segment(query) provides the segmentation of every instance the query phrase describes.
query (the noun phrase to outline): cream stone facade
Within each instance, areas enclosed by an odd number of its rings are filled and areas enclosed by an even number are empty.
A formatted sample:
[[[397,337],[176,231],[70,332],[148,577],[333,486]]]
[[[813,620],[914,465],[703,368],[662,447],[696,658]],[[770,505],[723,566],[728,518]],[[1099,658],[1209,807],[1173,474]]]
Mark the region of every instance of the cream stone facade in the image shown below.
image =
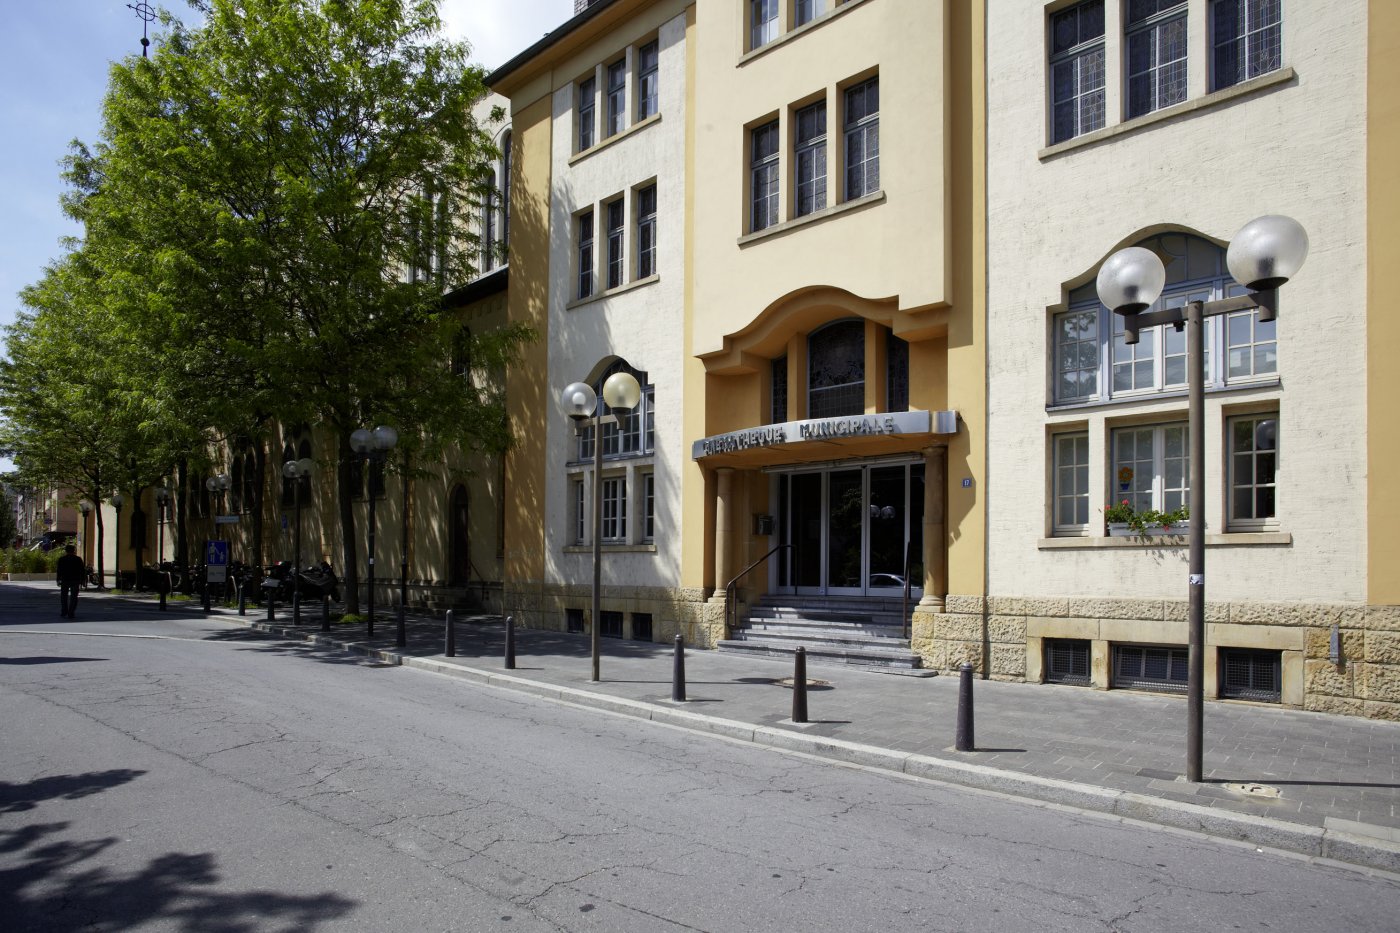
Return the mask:
[[[1185,643],[1186,537],[1108,537],[1101,510],[1123,497],[1166,511],[1181,500],[1186,402],[1183,369],[1171,374],[1175,335],[1155,333],[1133,352],[1112,335],[1112,315],[1094,298],[1093,281],[1103,260],[1123,246],[1145,242],[1168,260],[1168,300],[1234,294],[1218,257],[1243,223],[1264,213],[1292,215],[1307,229],[1313,249],[1300,274],[1282,289],[1277,324],[1271,328],[1242,315],[1212,331],[1206,408],[1205,515],[1207,534],[1207,694],[1227,694],[1272,665],[1273,690],[1241,693],[1297,706],[1400,719],[1391,654],[1394,606],[1371,604],[1373,565],[1368,564],[1368,320],[1368,195],[1367,140],[1377,128],[1367,100],[1368,21],[1377,4],[1283,2],[1276,30],[1276,61],[1227,79],[1211,2],[1191,0],[1170,11],[1175,25],[1127,23],[1128,5],[1022,2],[989,6],[988,87],[989,598],[948,607],[956,615],[934,652],[989,652],[991,676],[1039,681],[1063,674],[1101,688],[1136,682],[1170,690]],[[1102,107],[1077,130],[1054,110],[1055,74],[1096,49],[1103,67]],[[1184,84],[1162,71],[1150,89],[1127,72],[1127,44],[1160,27],[1184,36]]]

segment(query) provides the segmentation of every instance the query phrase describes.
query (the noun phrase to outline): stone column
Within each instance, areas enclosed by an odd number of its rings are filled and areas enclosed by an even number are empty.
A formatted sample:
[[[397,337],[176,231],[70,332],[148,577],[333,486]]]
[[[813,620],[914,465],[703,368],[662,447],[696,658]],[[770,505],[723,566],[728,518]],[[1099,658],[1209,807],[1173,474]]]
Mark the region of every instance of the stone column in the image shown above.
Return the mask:
[[[922,612],[943,612],[947,590],[945,507],[947,448],[943,446],[933,446],[924,449],[925,475],[925,494],[923,524],[923,560],[924,566],[923,595],[917,608]]]
[[[714,566],[715,594],[714,598],[722,602],[725,595],[725,587],[734,573],[732,559],[733,541],[734,491],[733,487],[734,469],[726,467],[716,469],[717,486],[715,515]]]

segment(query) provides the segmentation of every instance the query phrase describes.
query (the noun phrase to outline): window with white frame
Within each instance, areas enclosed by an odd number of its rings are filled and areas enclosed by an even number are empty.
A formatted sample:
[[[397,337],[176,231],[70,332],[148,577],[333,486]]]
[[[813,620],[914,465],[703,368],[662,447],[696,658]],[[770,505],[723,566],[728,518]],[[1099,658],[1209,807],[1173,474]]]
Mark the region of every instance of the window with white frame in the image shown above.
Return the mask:
[[[577,127],[577,150],[581,152],[591,148],[595,141],[595,114],[596,80],[591,77],[579,83],[577,87],[576,119]]]
[[[637,52],[637,118],[639,122],[659,112],[659,42],[654,40],[641,46]]]
[[[1212,0],[1210,11],[1213,60],[1212,89],[1222,89],[1279,69],[1281,65],[1281,34],[1282,0]]]
[[[1099,302],[1093,281],[1069,293],[1068,310],[1053,316],[1050,370],[1054,405],[1121,399],[1184,390],[1187,384],[1185,332],[1167,324],[1141,329],[1138,344],[1126,344],[1122,316],[1111,312]],[[1260,321],[1255,310],[1205,320],[1205,385],[1211,390],[1277,378],[1277,344],[1275,323]],[[1178,307],[1192,300],[1206,301],[1243,294],[1245,290],[1233,281],[1225,267],[1224,250],[1201,237],[1169,232],[1138,243],[1163,257],[1168,282],[1154,309]],[[1228,351],[1222,355],[1214,351],[1221,345]]]
[[[581,477],[571,481],[569,485],[570,495],[570,511],[573,542],[577,544],[585,543],[587,539],[586,529],[587,523],[585,488],[585,481]]]
[[[1229,453],[1229,531],[1260,531],[1276,526],[1277,508],[1276,496],[1278,465],[1278,417],[1277,412],[1231,418],[1228,425]]]
[[[823,0],[794,0],[794,26],[801,26],[813,19],[823,11],[825,5]]]
[[[1127,0],[1125,33],[1127,50],[1127,117],[1132,118],[1184,101],[1187,89],[1187,0]]]
[[[880,186],[879,143],[879,78],[873,78],[845,90],[845,125],[844,134],[845,146],[846,200],[852,200],[878,191]]]
[[[796,129],[795,166],[795,214],[800,217],[822,209],[826,206],[826,101],[821,101],[796,111],[795,115]]]
[[[642,523],[642,540],[649,543],[655,539],[655,476],[654,472],[641,473],[642,495],[641,509]]]
[[[779,0],[749,0],[750,26],[750,49],[757,49],[776,39],[778,35],[778,8]]]
[[[603,477],[601,485],[601,517],[602,525],[601,540],[610,543],[627,543],[627,481],[625,476]]]
[[[614,63],[607,68],[607,117],[605,129],[605,138],[621,133],[625,127],[626,111],[626,62],[625,58]]]
[[[638,190],[636,195],[637,231],[637,275],[639,279],[649,277],[657,272],[656,260],[657,242],[657,191],[655,183]]]
[[[577,298],[582,299],[590,297],[593,292],[594,215],[591,209],[578,215],[576,223],[577,261]]]
[[[1126,500],[1135,512],[1150,510],[1172,512],[1187,505],[1189,494],[1189,455],[1188,430],[1185,423],[1118,428],[1112,432],[1112,502],[1121,502]]]
[[[1105,60],[1103,0],[1088,0],[1052,15],[1050,22],[1050,43],[1052,142],[1060,142],[1102,128],[1105,124]]]
[[[750,130],[750,146],[751,206],[750,227],[752,231],[759,231],[777,223],[779,218],[779,125],[777,119]]]
[[[1082,535],[1087,533],[1089,522],[1089,439],[1087,433],[1059,434],[1053,438],[1054,461],[1054,530],[1057,535]]]
[[[654,386],[649,384],[647,373],[637,370],[622,360],[616,360],[592,383],[598,399],[598,412],[605,415],[614,414],[618,422],[603,425],[603,442],[602,455],[606,459],[649,456],[655,451]],[[616,411],[608,407],[602,395],[602,386],[608,377],[618,372],[628,372],[635,377],[642,388],[641,400],[638,405],[629,411]],[[575,460],[584,462],[593,460],[594,427],[586,427],[577,434]]]
[[[510,238],[511,192],[511,180],[513,153],[513,134],[508,130],[503,137],[501,147],[502,154],[501,181],[501,235],[500,242],[503,250],[508,250]]]
[[[618,198],[606,205],[607,221],[607,266],[606,287],[610,289],[621,286],[625,280],[625,207],[622,199]]]

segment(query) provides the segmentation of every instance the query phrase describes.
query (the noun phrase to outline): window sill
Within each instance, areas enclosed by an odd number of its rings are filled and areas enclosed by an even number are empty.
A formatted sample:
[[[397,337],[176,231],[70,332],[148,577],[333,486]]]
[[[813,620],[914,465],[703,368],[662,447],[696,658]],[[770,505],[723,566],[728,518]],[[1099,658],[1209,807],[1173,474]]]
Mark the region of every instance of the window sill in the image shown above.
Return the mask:
[[[784,234],[796,229],[853,211],[884,202],[886,198],[884,191],[880,190],[868,195],[848,201],[741,236],[737,241],[738,246],[742,248],[760,240]]]
[[[648,450],[643,452],[631,452],[623,454],[604,454],[603,458],[604,476],[608,476],[610,467],[616,470],[626,466],[650,466],[654,464],[655,450]],[[591,457],[585,460],[576,459],[567,461],[566,468],[571,474],[577,475],[592,469],[593,461]]]
[[[1060,537],[1040,539],[1037,543],[1038,550],[1137,549],[1158,548],[1186,548],[1188,544],[1188,535],[1146,537]],[[1291,533],[1283,532],[1206,534],[1205,541],[1207,547],[1291,546],[1293,542]]]
[[[655,544],[628,544],[602,543],[601,551],[607,553],[657,553],[657,548]],[[564,554],[592,554],[592,545],[582,544],[584,545],[570,545],[563,548]]]
[[[632,124],[620,132],[596,143],[588,149],[577,152],[569,158],[567,164],[571,166],[586,159],[590,156],[609,147],[654,124],[660,122],[662,114],[658,112],[638,122]]]
[[[1131,133],[1163,121],[1209,109],[1286,84],[1296,82],[1296,72],[1290,65],[1278,70],[1231,87],[1209,93],[1202,97],[1177,104],[1043,148],[1036,155],[1041,162],[1052,159],[1064,153]]]
[[[845,0],[845,1],[800,26],[794,28],[759,47],[745,52],[739,59],[735,67],[741,67],[775,49],[837,18],[850,10],[868,2],[868,0]]]
[[[1137,403],[1161,401],[1178,401],[1187,398],[1189,393],[1185,386],[1161,392],[1144,392],[1140,394],[1122,395],[1106,400],[1095,399],[1046,405],[1046,414],[1053,414],[1127,405]],[[1275,377],[1247,382],[1237,382],[1221,386],[1206,387],[1205,393],[1207,397],[1260,389],[1275,390],[1281,388],[1281,378]]]
[[[642,287],[656,283],[660,281],[659,272],[645,278],[632,281],[616,287],[602,291],[581,299],[577,299],[566,304],[565,310],[573,310]]]

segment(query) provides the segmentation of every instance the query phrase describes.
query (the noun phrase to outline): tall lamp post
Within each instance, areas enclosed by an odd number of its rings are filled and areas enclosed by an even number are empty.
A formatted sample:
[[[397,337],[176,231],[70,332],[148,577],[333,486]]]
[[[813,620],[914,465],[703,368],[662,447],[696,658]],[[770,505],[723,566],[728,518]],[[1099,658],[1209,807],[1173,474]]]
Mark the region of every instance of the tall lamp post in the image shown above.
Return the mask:
[[[120,569],[120,552],[121,546],[120,527],[120,517],[125,498],[121,492],[114,492],[109,500],[115,510],[115,525],[114,536],[115,540],[114,553],[114,590],[121,590]]]
[[[293,624],[300,624],[301,556],[301,480],[311,474],[313,463],[308,457],[284,463],[282,468],[283,476],[293,481],[295,510],[293,580]]]
[[[360,428],[351,433],[351,449],[371,465],[384,463],[389,452],[395,447],[398,437],[396,429],[386,425],[380,425],[372,430]],[[368,584],[367,609],[367,637],[373,637],[375,617],[374,585],[375,581],[374,567],[376,519],[375,515],[376,493],[372,467],[369,478],[368,531],[368,551],[367,562]]]
[[[1204,394],[1204,319],[1211,317],[1256,309],[1261,323],[1276,320],[1278,289],[1296,274],[1306,258],[1309,244],[1306,232],[1298,222],[1285,216],[1269,215],[1250,221],[1236,234],[1227,251],[1227,265],[1232,276],[1250,291],[1247,295],[1209,301],[1189,301],[1182,307],[1149,311],[1165,286],[1165,269],[1158,255],[1142,247],[1131,247],[1116,252],[1106,260],[1097,278],[1098,295],[1105,305],[1124,318],[1125,343],[1137,344],[1141,328],[1167,324],[1187,330],[1188,418],[1189,447],[1188,694],[1187,780],[1202,781],[1205,603]]]
[[[169,489],[163,485],[155,487],[153,494],[158,510],[158,551],[156,564],[158,571],[164,560],[164,538],[167,513],[171,494]]]
[[[592,570],[590,647],[591,659],[591,681],[600,682],[601,547],[602,425],[617,423],[617,415],[598,413],[597,395],[590,385],[576,381],[565,387],[560,395],[561,408],[575,423],[576,433],[581,434],[589,427],[593,427],[592,528]],[[641,399],[641,388],[635,377],[625,372],[618,372],[609,377],[603,385],[603,397],[610,409],[631,411]]]
[[[88,521],[93,509],[93,503],[88,498],[83,498],[78,502],[78,507],[82,517],[81,549],[86,567],[87,559],[87,549],[90,542],[90,535],[88,529]]]

